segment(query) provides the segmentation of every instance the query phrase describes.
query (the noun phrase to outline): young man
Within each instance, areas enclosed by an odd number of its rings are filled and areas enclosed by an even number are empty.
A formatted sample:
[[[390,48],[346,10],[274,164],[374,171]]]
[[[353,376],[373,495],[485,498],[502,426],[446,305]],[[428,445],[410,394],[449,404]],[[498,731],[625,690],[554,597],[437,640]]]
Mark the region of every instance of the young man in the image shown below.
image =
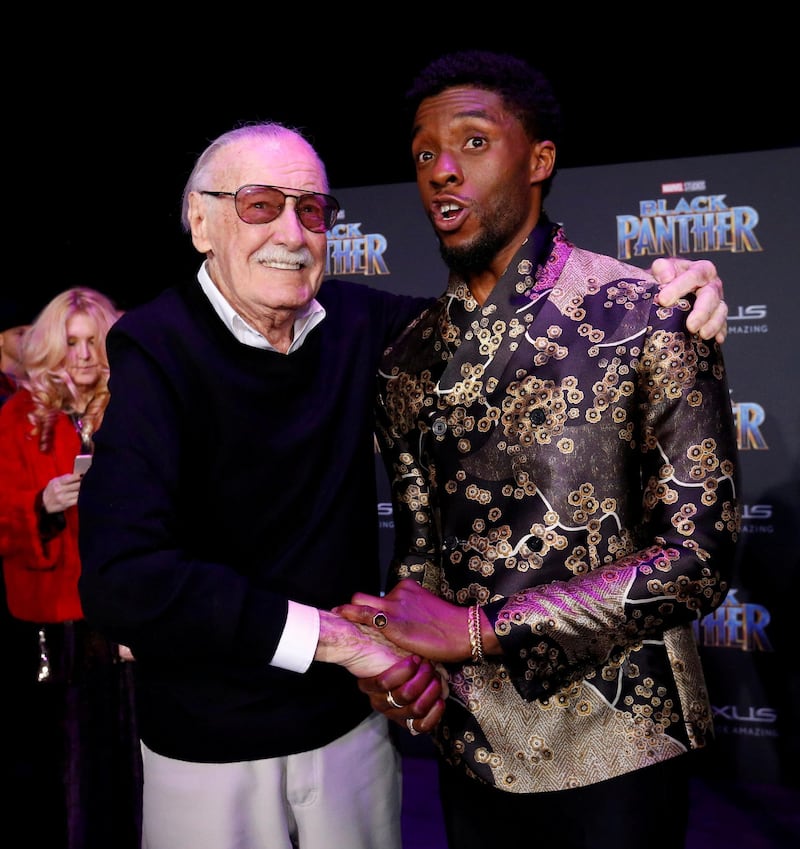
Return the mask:
[[[736,439],[720,347],[687,331],[688,305],[660,306],[654,279],[642,270],[576,247],[542,208],[556,169],[559,109],[546,78],[515,57],[469,51],[439,58],[419,75],[408,97],[415,112],[411,137],[418,187],[450,272],[447,290],[394,344],[380,363],[378,440],[391,478],[396,520],[395,587],[384,597],[360,593],[336,612],[373,627],[405,648],[447,666],[450,695],[435,733],[445,825],[451,849],[512,845],[525,833],[534,844],[582,848],[683,847],[688,815],[689,752],[706,746],[712,737],[711,709],[691,625],[723,602],[738,532]],[[403,662],[374,680],[361,681],[375,708],[405,722],[414,734],[432,726],[397,710],[418,698],[418,683]]]

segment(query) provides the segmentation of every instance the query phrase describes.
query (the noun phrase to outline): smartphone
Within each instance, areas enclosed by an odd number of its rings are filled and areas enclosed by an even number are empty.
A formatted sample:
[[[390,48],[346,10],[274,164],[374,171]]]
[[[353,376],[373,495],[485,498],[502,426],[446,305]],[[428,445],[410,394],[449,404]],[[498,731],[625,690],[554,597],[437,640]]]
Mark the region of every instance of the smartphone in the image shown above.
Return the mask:
[[[90,466],[92,462],[92,454],[80,454],[75,456],[73,473],[83,476]]]

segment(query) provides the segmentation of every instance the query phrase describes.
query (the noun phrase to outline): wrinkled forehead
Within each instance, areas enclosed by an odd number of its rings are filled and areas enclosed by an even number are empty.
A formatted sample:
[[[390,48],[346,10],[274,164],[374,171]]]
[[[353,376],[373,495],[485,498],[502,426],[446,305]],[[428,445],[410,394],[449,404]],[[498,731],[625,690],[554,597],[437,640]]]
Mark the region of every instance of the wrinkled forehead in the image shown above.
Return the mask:
[[[514,121],[518,121],[507,107],[501,95],[493,90],[472,86],[460,85],[449,87],[422,100],[416,110],[412,132],[414,136],[423,129],[449,127],[457,123],[467,123],[471,120],[483,121],[500,126],[505,126]]]
[[[288,135],[277,138],[254,138],[237,141],[222,148],[212,162],[211,173],[217,184],[214,189],[232,191],[245,184],[264,184],[315,191],[327,191],[325,177],[318,158],[312,148],[302,139]]]

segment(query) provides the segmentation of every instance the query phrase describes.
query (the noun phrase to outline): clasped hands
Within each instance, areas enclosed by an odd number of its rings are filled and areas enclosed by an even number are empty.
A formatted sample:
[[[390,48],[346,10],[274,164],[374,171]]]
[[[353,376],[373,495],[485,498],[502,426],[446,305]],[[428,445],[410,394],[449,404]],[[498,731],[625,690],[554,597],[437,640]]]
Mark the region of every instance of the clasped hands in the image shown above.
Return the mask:
[[[408,579],[400,582],[383,597],[356,592],[349,603],[334,608],[332,613],[358,625],[360,630],[381,645],[390,642],[402,656],[377,674],[359,677],[359,687],[369,698],[374,709],[415,734],[431,732],[441,719],[449,691],[446,672],[441,662],[464,660],[471,655],[467,623],[467,608],[446,602],[423,588],[413,580]]]

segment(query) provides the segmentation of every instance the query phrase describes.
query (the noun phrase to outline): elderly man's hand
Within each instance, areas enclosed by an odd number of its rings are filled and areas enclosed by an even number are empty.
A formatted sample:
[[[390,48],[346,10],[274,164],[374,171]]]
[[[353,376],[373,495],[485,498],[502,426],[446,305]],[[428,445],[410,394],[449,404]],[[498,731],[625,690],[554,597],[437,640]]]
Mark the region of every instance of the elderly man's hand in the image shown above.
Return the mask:
[[[696,300],[692,310],[687,319],[687,327],[691,333],[697,333],[704,339],[715,338],[721,345],[726,338],[728,307],[724,300],[723,282],[718,276],[716,268],[712,262],[705,260],[692,261],[677,257],[668,257],[655,260],[650,270],[662,287],[657,296],[658,302],[664,306],[673,306],[681,297],[696,291]]]

